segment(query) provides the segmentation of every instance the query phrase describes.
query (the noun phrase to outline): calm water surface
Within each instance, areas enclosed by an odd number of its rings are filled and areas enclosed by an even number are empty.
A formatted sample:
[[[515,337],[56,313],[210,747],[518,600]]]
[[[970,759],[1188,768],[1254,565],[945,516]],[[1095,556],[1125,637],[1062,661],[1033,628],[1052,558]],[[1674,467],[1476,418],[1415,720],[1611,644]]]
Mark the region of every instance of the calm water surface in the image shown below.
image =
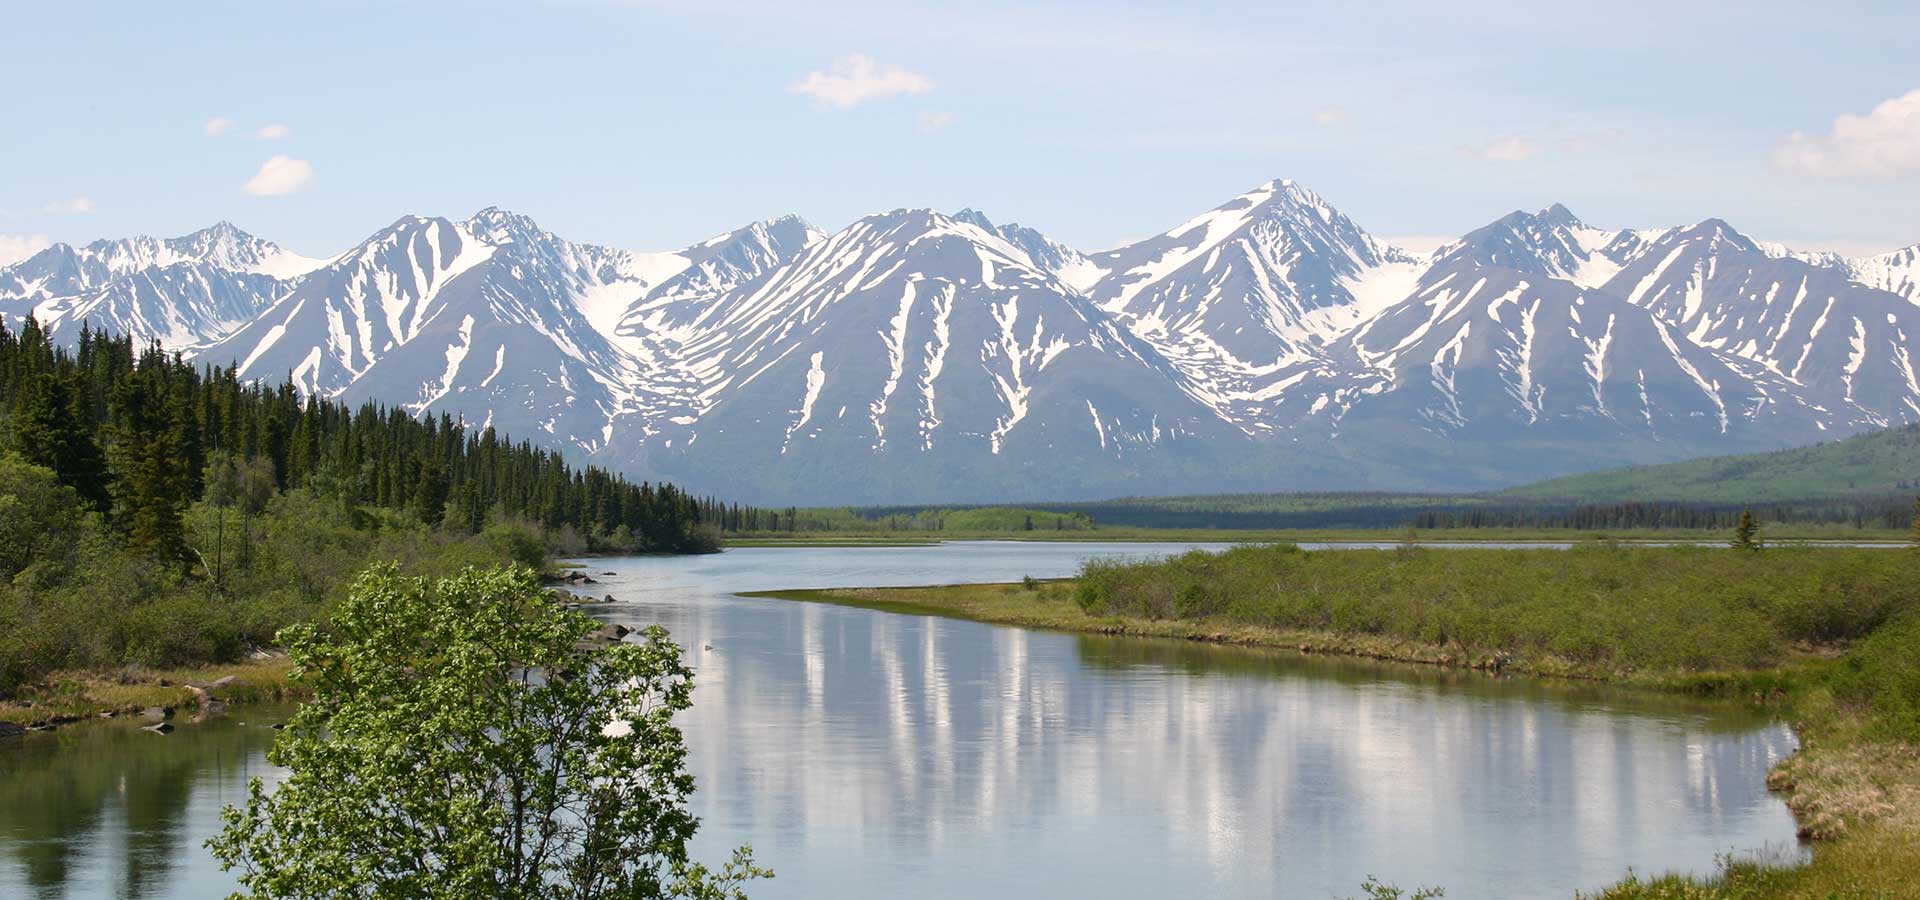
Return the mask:
[[[593,591],[626,601],[601,614],[614,621],[670,627],[699,673],[694,708],[685,722],[698,784],[699,856],[718,862],[732,845],[748,842],[779,877],[755,886],[754,897],[1344,897],[1367,876],[1447,886],[1449,897],[1565,898],[1635,871],[1711,871],[1716,852],[1792,851],[1793,821],[1764,789],[1764,771],[1795,746],[1786,728],[1736,711],[1612,692],[1183,643],[1056,634],[823,605],[732,597],[739,590],[992,581],[1067,575],[1088,555],[1161,555],[1190,545],[969,543],[928,547],[739,549],[711,557],[592,559]],[[0,897],[218,897],[232,887],[199,845],[219,828],[219,807],[242,799],[248,776],[273,774],[262,758],[281,710],[252,708],[160,738],[119,722],[74,727],[0,748]]]

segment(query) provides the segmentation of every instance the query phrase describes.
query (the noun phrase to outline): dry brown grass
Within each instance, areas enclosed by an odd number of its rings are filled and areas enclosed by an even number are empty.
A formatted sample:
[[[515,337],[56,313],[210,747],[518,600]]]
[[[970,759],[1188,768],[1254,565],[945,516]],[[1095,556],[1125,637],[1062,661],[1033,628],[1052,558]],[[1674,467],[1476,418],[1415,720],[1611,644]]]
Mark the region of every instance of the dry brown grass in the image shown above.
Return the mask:
[[[1877,824],[1889,831],[1909,834],[1920,840],[1920,747],[1888,742],[1865,742],[1822,746],[1812,746],[1782,762],[1768,775],[1768,787],[1783,796],[1799,822],[1801,836],[1815,840],[1831,840],[1867,824]]]

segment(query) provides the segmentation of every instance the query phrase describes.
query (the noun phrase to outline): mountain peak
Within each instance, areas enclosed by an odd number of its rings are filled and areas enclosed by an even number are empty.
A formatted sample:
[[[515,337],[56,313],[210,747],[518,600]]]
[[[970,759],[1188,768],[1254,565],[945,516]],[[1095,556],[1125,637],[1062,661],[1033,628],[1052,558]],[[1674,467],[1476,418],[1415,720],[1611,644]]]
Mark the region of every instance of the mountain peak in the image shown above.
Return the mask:
[[[1671,234],[1671,240],[1686,242],[1705,241],[1715,244],[1725,242],[1739,249],[1760,252],[1759,246],[1751,239],[1734,228],[1724,220],[1716,217],[1710,217],[1692,226],[1674,230]]]
[[[1562,228],[1576,228],[1585,227],[1585,223],[1580,220],[1574,213],[1563,204],[1557,202],[1535,214],[1536,218],[1549,225]]]
[[[545,234],[531,217],[491,205],[474,213],[464,224],[469,231],[482,240],[494,243],[505,243]]]
[[[950,216],[953,220],[975,225],[988,232],[996,232],[997,228],[985,214],[971,207],[966,207]]]

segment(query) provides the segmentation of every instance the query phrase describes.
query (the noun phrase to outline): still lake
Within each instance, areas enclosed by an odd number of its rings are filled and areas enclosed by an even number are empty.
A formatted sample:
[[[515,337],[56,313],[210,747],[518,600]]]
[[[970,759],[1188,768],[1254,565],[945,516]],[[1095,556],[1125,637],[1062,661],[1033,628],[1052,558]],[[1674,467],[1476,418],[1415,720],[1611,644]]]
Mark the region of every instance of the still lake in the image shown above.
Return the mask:
[[[976,582],[1070,575],[1086,556],[1159,556],[1194,545],[981,542],[889,548],[743,548],[712,556],[588,559],[592,593],[624,601],[595,613],[614,622],[668,626],[698,673],[694,708],[685,719],[702,825],[696,855],[718,863],[732,845],[748,842],[779,877],[752,886],[758,898],[1039,897],[1346,897],[1370,874],[1403,884],[1445,885],[1449,897],[1566,898],[1635,872],[1711,871],[1720,852],[1797,855],[1790,813],[1763,788],[1765,771],[1796,746],[1786,727],[1736,709],[1602,689],[1169,641],[1067,635],[826,605],[733,597],[745,590]],[[242,801],[249,776],[274,777],[262,757],[285,710],[245,706],[229,717],[156,737],[121,721],[81,725],[0,745],[0,898],[217,898],[234,886],[200,846],[218,830],[221,805]]]

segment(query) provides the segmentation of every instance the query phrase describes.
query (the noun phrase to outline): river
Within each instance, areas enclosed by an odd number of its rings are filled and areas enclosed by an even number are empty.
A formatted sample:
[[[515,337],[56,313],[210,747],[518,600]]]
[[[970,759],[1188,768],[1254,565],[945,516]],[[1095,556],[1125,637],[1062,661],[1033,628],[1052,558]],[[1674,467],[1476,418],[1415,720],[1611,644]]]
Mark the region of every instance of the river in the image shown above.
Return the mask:
[[[1797,856],[1790,814],[1764,787],[1765,770],[1795,747],[1788,729],[1737,709],[1586,687],[1178,642],[1058,634],[809,603],[739,598],[734,592],[760,589],[974,582],[1069,575],[1087,555],[1160,555],[1194,545],[985,543],[876,548],[743,548],[712,556],[588,559],[594,591],[623,601],[595,612],[613,621],[671,628],[698,674],[694,708],[684,719],[697,781],[698,856],[718,862],[732,845],[748,842],[779,877],[753,886],[753,897],[1339,897],[1355,894],[1364,877],[1445,886],[1449,897],[1565,898],[1635,872],[1711,871],[1720,852]],[[156,737],[122,721],[83,724],[0,748],[0,898],[210,898],[233,886],[199,845],[219,829],[219,807],[242,800],[248,776],[274,776],[262,757],[281,711],[268,706]]]

